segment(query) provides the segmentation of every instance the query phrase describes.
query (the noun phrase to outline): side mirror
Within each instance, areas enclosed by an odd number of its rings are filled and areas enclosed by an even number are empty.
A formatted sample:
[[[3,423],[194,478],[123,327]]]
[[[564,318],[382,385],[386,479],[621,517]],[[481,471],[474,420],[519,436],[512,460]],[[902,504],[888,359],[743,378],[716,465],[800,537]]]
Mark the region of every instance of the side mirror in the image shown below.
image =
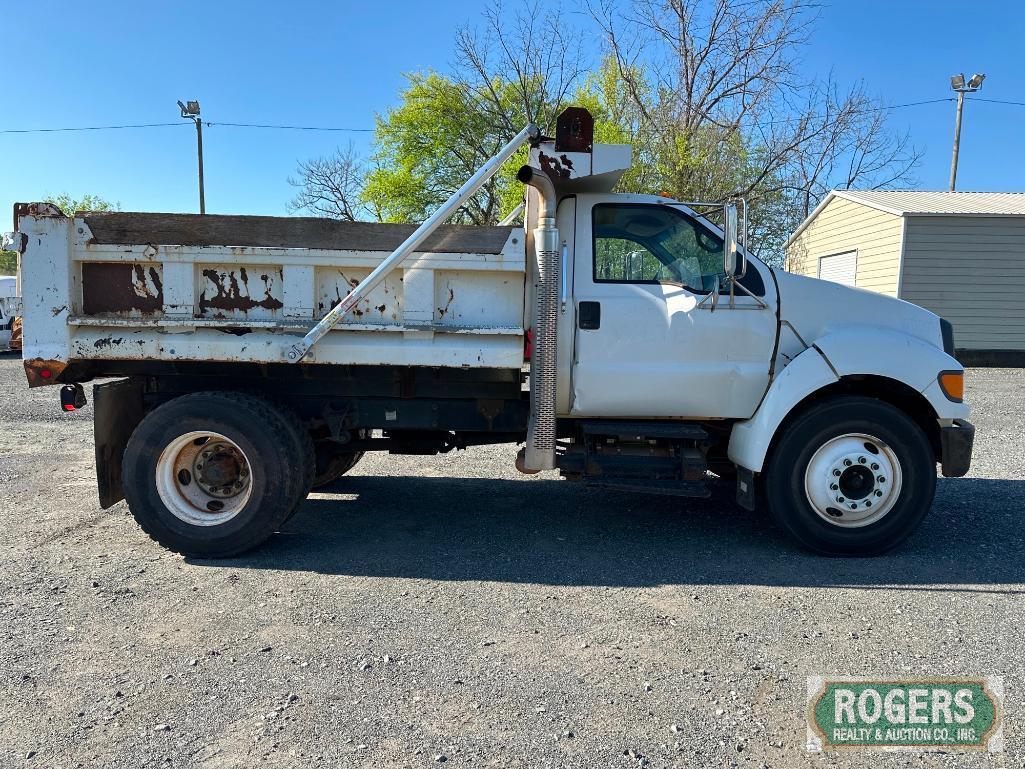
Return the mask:
[[[727,276],[735,275],[737,267],[738,245],[738,209],[736,204],[727,202],[724,206],[724,271]]]

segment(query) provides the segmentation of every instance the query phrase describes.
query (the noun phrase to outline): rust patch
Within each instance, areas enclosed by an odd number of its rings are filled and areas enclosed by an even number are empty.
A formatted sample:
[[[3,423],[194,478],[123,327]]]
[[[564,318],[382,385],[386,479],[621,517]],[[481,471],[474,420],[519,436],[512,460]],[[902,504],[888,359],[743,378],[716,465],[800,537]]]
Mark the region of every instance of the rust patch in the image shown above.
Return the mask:
[[[68,364],[63,361],[35,358],[24,360],[23,363],[29,388],[58,384],[60,376]],[[49,376],[43,373],[49,371]]]
[[[88,262],[82,264],[83,310],[86,315],[121,314],[136,312],[146,315],[158,312],[163,308],[163,294],[160,273],[155,267],[137,263],[98,263]]]
[[[246,269],[242,267],[235,271],[223,272],[209,268],[202,271],[203,276],[213,285],[215,294],[209,298],[205,288],[199,299],[199,308],[201,315],[209,309],[213,309],[231,312],[236,311],[246,312],[257,307],[273,311],[283,308],[283,303],[272,295],[272,280],[267,274],[261,274],[263,298],[254,298],[249,283],[249,277]]]
[[[119,345],[125,340],[122,338],[114,339],[110,337],[105,337],[96,340],[93,345],[96,350],[112,347],[112,346]]]
[[[454,290],[450,287],[448,291],[449,294],[448,299],[444,307],[438,307],[439,317],[442,320],[446,314],[449,310],[454,299]]]
[[[30,216],[38,218],[66,218],[62,211],[55,205],[51,203],[41,202],[35,202],[33,203],[15,203],[13,211],[14,227],[16,231],[19,229],[19,219],[24,216]]]
[[[549,156],[542,152],[539,152],[539,162],[542,170],[548,175],[553,178],[569,178],[573,169],[573,162],[564,154],[559,157]]]

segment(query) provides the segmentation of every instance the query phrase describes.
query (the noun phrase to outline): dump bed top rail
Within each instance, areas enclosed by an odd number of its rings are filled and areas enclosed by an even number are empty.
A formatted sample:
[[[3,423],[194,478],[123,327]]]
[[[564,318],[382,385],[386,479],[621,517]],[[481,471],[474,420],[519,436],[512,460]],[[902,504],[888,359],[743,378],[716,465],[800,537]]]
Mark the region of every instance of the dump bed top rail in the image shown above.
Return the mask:
[[[79,214],[92,234],[90,244],[129,245],[152,243],[185,246],[247,246],[273,248],[297,248],[356,251],[392,251],[414,232],[416,225],[342,221],[322,218],[118,212],[86,212]],[[512,227],[443,225],[422,243],[417,251],[433,253],[461,253],[500,254],[509,238]]]

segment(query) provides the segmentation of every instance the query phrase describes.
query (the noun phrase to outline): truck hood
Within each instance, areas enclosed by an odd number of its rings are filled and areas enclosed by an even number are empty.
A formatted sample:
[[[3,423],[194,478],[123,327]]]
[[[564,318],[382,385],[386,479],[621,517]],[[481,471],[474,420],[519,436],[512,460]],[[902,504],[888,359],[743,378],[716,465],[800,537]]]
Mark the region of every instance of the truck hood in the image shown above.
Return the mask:
[[[828,281],[801,276],[779,270],[772,270],[778,286],[781,321],[789,322],[809,346],[834,329],[860,327],[870,333],[871,327],[899,332],[943,349],[942,333],[938,316],[920,306],[881,294]],[[792,334],[781,334],[780,352],[789,355],[802,348]]]

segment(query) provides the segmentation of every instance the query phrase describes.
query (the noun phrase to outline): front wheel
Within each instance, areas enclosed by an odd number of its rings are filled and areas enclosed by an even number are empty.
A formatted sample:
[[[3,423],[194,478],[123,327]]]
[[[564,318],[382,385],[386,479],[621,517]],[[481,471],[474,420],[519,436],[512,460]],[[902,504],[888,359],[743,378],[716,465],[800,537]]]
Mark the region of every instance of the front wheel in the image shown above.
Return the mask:
[[[903,412],[883,402],[859,395],[830,398],[812,406],[786,428],[776,445],[766,471],[766,495],[770,511],[779,526],[807,548],[828,555],[875,555],[890,549],[906,539],[916,529],[932,504],[936,483],[935,456],[923,430]]]

